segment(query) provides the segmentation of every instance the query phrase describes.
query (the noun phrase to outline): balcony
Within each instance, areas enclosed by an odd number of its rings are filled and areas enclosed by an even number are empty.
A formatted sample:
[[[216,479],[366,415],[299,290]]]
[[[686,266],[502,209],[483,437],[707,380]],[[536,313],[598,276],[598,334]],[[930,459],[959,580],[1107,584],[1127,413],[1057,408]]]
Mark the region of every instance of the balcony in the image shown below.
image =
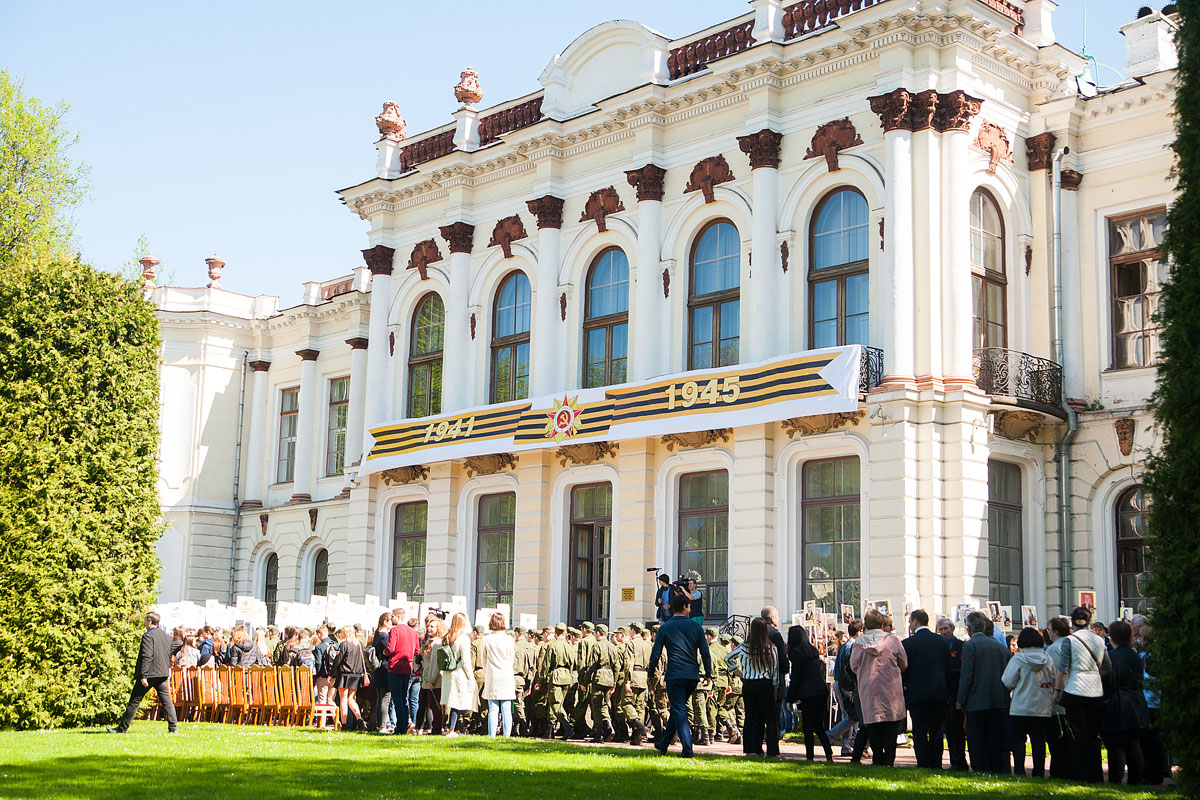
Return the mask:
[[[871,389],[881,384],[884,373],[883,349],[863,345],[861,357],[859,394],[866,394]]]
[[[1016,406],[1033,410],[1062,419],[1067,418],[1062,403],[1062,367],[1052,361],[1014,350],[992,347],[974,351],[973,370],[976,383],[981,390],[990,396],[1009,400]]]

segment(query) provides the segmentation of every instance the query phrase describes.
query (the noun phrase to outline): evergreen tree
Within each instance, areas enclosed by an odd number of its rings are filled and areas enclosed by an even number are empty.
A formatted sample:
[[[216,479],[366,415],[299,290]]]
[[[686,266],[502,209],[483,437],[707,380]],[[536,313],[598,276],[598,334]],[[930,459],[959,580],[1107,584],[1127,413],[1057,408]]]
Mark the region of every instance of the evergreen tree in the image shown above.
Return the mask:
[[[1195,639],[1195,621],[1200,610],[1200,537],[1196,526],[1200,516],[1200,491],[1196,490],[1200,467],[1200,316],[1195,311],[1200,308],[1200,126],[1200,0],[1185,0],[1177,5],[1182,18],[1177,37],[1179,59],[1176,104],[1177,199],[1169,211],[1165,246],[1172,265],[1171,276],[1162,293],[1159,315],[1163,328],[1157,388],[1152,401],[1163,442],[1161,451],[1149,461],[1145,485],[1151,492],[1150,540],[1152,567],[1149,591],[1155,603],[1151,621],[1155,629],[1150,665],[1162,696],[1161,723],[1169,750],[1183,768],[1181,787],[1189,796],[1200,796],[1200,703],[1200,650]]]
[[[162,530],[157,492],[159,334],[155,315],[133,282],[95,270],[77,260],[23,258],[0,269],[0,727],[38,728],[112,721],[127,698],[143,611],[152,602],[159,568],[154,546]]]

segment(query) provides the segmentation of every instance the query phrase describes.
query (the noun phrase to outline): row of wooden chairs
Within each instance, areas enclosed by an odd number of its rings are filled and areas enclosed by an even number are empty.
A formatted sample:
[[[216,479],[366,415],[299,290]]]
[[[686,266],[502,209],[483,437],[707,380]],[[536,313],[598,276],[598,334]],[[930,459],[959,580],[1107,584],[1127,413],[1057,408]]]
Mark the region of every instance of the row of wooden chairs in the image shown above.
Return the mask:
[[[174,667],[170,677],[171,694],[179,721],[202,721],[237,724],[299,726],[338,727],[338,711],[335,705],[315,703],[312,671],[303,667],[255,667],[245,668],[226,666],[222,667]],[[160,713],[156,704],[151,711],[152,718]]]

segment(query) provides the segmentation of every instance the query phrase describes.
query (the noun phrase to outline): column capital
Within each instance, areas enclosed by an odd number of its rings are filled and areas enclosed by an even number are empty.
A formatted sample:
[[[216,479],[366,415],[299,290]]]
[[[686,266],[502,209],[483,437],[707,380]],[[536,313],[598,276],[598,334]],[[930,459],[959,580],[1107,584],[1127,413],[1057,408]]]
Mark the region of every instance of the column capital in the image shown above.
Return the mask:
[[[766,168],[778,169],[779,164],[779,153],[783,134],[769,129],[764,129],[754,133],[737,138],[741,151],[748,155],[751,169]]]
[[[472,253],[474,226],[461,221],[445,226],[438,227],[441,236],[448,244],[451,253]]]
[[[942,133],[957,131],[968,131],[973,117],[980,112],[983,100],[969,95],[963,90],[956,90],[949,93],[939,95],[936,118],[934,124],[935,128]]]
[[[366,337],[353,337],[344,341],[354,350],[364,350],[368,349],[369,339]]]
[[[1050,130],[1030,137],[1025,140],[1027,160],[1027,168],[1029,172],[1049,170],[1051,166],[1051,159],[1056,139],[1055,135]]]
[[[268,371],[271,365],[271,361],[259,360],[248,362],[254,372],[264,372]]]
[[[393,266],[394,248],[383,245],[378,245],[362,250],[364,260],[373,275],[392,275]]]
[[[639,202],[646,201],[662,201],[664,194],[664,185],[666,170],[654,164],[650,163],[639,169],[626,171],[628,183],[636,188],[636,197]]]
[[[1060,177],[1061,185],[1064,190],[1075,191],[1078,189],[1083,178],[1083,174],[1077,171],[1069,169],[1061,170]]]
[[[315,349],[303,349],[295,352],[304,361],[315,361],[319,358],[320,351]]]
[[[561,229],[563,214],[564,199],[549,194],[527,201],[527,209],[536,216],[538,229]]]
[[[947,93],[939,93],[934,90],[926,90],[915,93],[901,87],[887,93],[867,98],[872,112],[879,116],[884,132],[903,131],[913,132],[933,129],[940,133],[968,130],[974,116],[979,113],[983,100],[969,95],[963,90],[957,90]]]
[[[910,130],[908,123],[908,114],[912,96],[905,88],[898,88],[890,92],[867,98],[871,111],[879,117],[884,133],[902,130]]]

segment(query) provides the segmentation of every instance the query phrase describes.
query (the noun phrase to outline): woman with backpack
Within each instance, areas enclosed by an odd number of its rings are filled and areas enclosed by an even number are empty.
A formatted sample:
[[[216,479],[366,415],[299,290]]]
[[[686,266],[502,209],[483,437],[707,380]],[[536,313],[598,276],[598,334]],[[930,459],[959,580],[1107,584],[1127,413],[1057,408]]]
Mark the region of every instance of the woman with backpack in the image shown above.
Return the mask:
[[[355,635],[353,626],[345,626],[337,632],[338,651],[333,660],[331,667],[334,677],[334,684],[338,695],[342,725],[344,730],[358,730],[363,728],[362,715],[356,699],[355,694],[360,687],[370,685],[363,646]],[[349,713],[352,709],[354,713],[354,723],[350,722]]]
[[[444,718],[441,702],[441,672],[439,668],[437,654],[439,649],[443,646],[447,631],[445,621],[439,617],[431,615],[426,622],[426,635],[420,651],[422,663],[421,683],[422,705],[432,717],[432,727],[426,726],[426,717],[420,714],[417,721],[418,733],[425,734],[442,735]]]
[[[445,642],[437,651],[438,666],[441,671],[441,693],[445,707],[449,709],[449,731],[446,735],[451,737],[459,735],[455,731],[460,714],[477,711],[476,694],[476,683],[473,671],[470,647],[470,628],[465,614],[455,613]]]

